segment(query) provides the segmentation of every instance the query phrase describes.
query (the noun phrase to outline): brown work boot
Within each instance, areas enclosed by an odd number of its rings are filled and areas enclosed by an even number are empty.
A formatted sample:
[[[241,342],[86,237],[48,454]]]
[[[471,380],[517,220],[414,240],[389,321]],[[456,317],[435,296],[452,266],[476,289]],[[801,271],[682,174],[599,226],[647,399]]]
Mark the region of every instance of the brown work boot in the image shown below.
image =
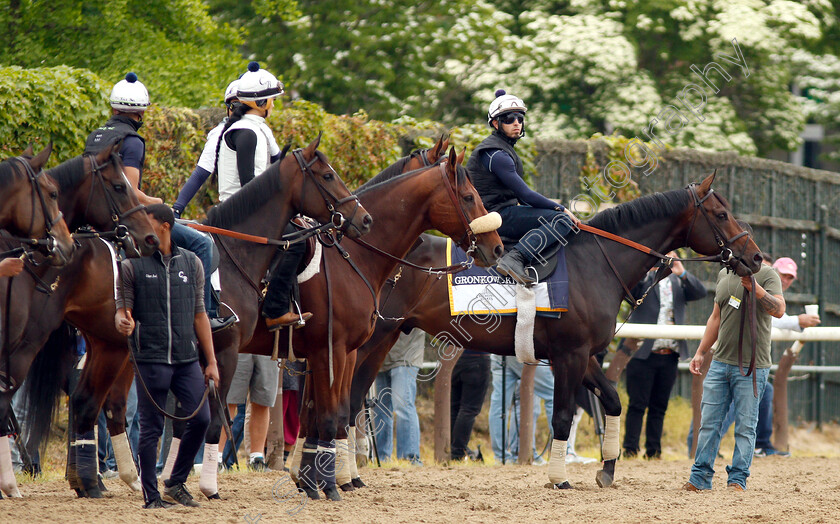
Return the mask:
[[[312,318],[313,314],[309,312],[305,312],[300,315],[292,312],[289,312],[277,318],[266,318],[266,325],[271,332],[293,325],[295,329],[303,326],[308,319]]]
[[[698,488],[691,483],[687,482],[682,486],[682,490],[693,492],[697,492],[702,491]]]
[[[737,492],[744,492],[745,490],[740,484],[734,483],[729,483],[727,487],[729,490]]]

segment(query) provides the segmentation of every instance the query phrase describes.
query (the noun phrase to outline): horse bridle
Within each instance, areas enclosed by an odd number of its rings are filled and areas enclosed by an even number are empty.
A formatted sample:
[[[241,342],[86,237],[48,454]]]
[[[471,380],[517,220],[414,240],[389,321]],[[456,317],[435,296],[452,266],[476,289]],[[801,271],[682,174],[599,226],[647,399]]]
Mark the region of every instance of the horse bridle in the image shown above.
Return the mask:
[[[439,165],[442,180],[445,187],[454,207],[458,210],[457,215],[464,229],[464,233],[458,243],[459,247],[463,248],[467,255],[471,257],[473,252],[477,249],[477,236],[473,231],[457,196],[458,186],[458,178],[456,172],[455,181],[454,189],[447,175],[443,161]],[[465,248],[468,240],[470,244]]]
[[[55,218],[51,218],[47,207],[46,200],[40,187],[38,180],[45,172],[42,168],[37,174],[25,158],[21,157],[15,157],[14,160],[18,161],[23,167],[28,177],[30,184],[33,189],[32,194],[32,207],[33,211],[30,217],[30,224],[28,230],[28,234],[30,238],[15,238],[16,241],[33,246],[46,246],[46,250],[48,258],[61,256],[58,246],[58,242],[52,232],[52,228],[64,217],[60,210]],[[36,194],[40,203],[44,219],[44,237],[38,239],[32,238],[35,218],[35,214],[34,210],[36,199]]]
[[[109,165],[113,165],[116,170],[119,165],[117,152],[112,152],[109,157],[109,161],[103,164],[98,164],[95,155],[88,153],[83,155],[89,159],[93,173],[93,178],[90,191],[85,210],[85,216],[87,216],[97,185],[100,186],[110,209],[111,215],[111,220],[114,226],[112,230],[98,235],[112,237],[118,242],[122,242],[128,239],[129,235],[129,229],[123,222],[126,218],[135,213],[145,210],[145,206],[140,204],[122,213],[114,197],[108,189],[102,171]],[[123,174],[124,181],[128,184],[126,190],[128,191],[132,190],[128,181]]]
[[[331,216],[330,221],[335,228],[343,231],[347,224],[352,224],[352,221],[361,205],[357,195],[351,193],[348,197],[339,199],[331,192],[319,182],[317,177],[311,168],[318,160],[323,160],[327,165],[334,176],[339,179],[338,175],[331,165],[316,151],[311,160],[307,162],[303,155],[303,150],[299,148],[293,151],[293,155],[297,162],[301,171],[305,177],[309,177],[321,195]],[[355,206],[348,219],[337,209],[344,204],[355,200]],[[301,202],[300,209],[303,209],[303,205],[305,194],[305,182],[301,191]]]
[[[687,186],[694,200],[695,208],[700,210],[713,233],[716,242],[721,251],[720,256],[720,261],[724,264],[729,264],[733,260],[746,265],[743,259],[743,256],[748,246],[748,241],[745,242],[740,252],[737,256],[733,253],[732,246],[736,241],[744,236],[749,236],[748,231],[742,231],[732,237],[727,239],[723,232],[712,219],[703,204],[707,199],[713,195],[714,190],[710,188],[706,194],[701,198],[697,192],[697,183],[692,183]],[[693,216],[692,221],[687,231],[685,245],[687,245],[692,231],[698,215],[696,211]]]

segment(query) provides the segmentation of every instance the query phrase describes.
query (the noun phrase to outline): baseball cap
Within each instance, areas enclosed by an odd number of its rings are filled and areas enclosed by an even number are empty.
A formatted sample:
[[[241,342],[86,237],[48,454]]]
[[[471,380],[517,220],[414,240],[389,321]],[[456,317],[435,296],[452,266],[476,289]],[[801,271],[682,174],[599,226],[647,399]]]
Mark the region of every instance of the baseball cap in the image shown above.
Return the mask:
[[[777,260],[772,266],[781,274],[785,274],[793,276],[795,279],[797,276],[797,264],[791,258],[787,257],[782,257]]]

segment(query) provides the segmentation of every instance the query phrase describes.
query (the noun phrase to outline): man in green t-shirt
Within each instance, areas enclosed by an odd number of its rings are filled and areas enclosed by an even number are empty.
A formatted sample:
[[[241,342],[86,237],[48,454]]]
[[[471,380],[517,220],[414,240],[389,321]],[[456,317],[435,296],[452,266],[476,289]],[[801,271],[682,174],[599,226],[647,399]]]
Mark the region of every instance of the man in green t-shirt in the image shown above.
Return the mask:
[[[714,462],[719,450],[720,440],[720,429],[731,402],[735,404],[736,415],[735,428],[735,447],[731,466],[727,466],[727,487],[737,491],[745,491],[754,451],[759,402],[771,367],[771,317],[780,318],[786,311],[779,274],[771,267],[763,265],[755,277],[756,285],[753,291],[750,277],[740,277],[723,269],[718,275],[713,311],[707,322],[705,332],[696,353],[689,366],[691,372],[699,376],[706,355],[717,340],[718,345],[703,384],[701,423],[694,462],[689,480],[682,488],[689,491],[711,490]],[[738,360],[740,317],[744,303],[744,288],[754,292],[757,301],[756,374],[758,393],[754,393],[752,376],[742,376]],[[745,324],[742,350],[744,363],[748,363],[751,355],[751,337],[749,327]],[[752,237],[752,231],[747,223],[738,222]]]

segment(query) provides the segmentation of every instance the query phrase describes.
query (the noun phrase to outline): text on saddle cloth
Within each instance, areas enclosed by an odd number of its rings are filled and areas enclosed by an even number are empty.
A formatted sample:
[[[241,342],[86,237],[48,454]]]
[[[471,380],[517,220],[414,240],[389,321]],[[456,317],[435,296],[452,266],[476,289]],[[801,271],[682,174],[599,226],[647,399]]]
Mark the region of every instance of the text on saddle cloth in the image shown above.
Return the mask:
[[[451,316],[473,314],[481,315],[494,314],[512,315],[517,313],[515,281],[511,278],[499,275],[494,271],[474,266],[458,273],[446,275]],[[534,285],[533,289],[535,294],[536,310],[538,316],[556,317],[568,309],[569,283],[564,248],[558,251],[557,269],[547,280]],[[447,239],[446,264],[457,264],[467,259],[465,253]]]

